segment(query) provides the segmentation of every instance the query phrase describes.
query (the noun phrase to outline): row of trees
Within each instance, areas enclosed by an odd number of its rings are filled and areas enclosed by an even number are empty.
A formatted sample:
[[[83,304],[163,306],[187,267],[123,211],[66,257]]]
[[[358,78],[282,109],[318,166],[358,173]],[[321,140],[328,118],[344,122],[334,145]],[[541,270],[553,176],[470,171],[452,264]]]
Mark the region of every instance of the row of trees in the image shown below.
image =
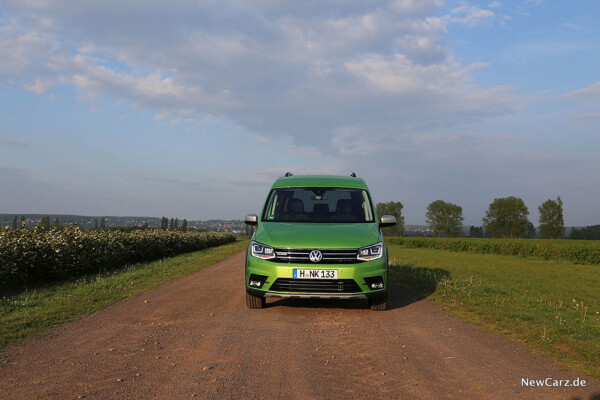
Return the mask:
[[[52,223],[49,216],[42,216],[40,220],[37,225],[37,227],[43,230],[50,230],[51,227],[60,228],[60,223],[58,218],[54,218]],[[20,221],[15,215],[11,223],[10,228],[14,230],[21,229],[28,229],[27,221],[25,216],[21,216]]]
[[[128,226],[124,227],[122,226],[107,228],[105,217],[101,217],[100,220],[94,219],[93,227],[80,227],[81,230],[104,231],[108,229],[115,230],[127,231],[143,229],[150,229],[147,220],[142,226]],[[70,226],[71,224],[61,224],[58,217],[53,218],[53,220],[48,216],[42,216],[35,226],[40,230],[44,231],[48,231],[53,228],[60,230],[66,226]],[[14,230],[21,229],[29,229],[25,216],[21,216],[20,221],[15,215],[9,227]],[[79,226],[76,222],[72,222],[72,226]],[[183,225],[187,226],[187,222]]]
[[[171,231],[176,230],[174,231],[180,230],[184,232],[186,232],[188,228],[188,223],[186,219],[183,219],[183,221],[180,228],[179,223],[179,219],[177,218],[173,219],[172,217],[170,220],[170,224],[168,218],[163,216],[161,219],[161,223],[160,228],[162,230],[169,230]]]
[[[471,226],[469,234],[473,237],[481,237],[485,236],[515,238],[536,237],[536,230],[533,224],[528,219],[529,210],[522,199],[512,196],[502,198],[497,198],[490,204],[485,216],[482,220],[482,227]],[[427,223],[433,232],[434,236],[455,237],[463,236],[462,226],[463,218],[463,209],[458,205],[441,200],[437,200],[428,205],[426,215]],[[560,197],[555,200],[548,199],[538,207],[540,237],[552,239],[563,237],[565,231],[563,215],[563,203]],[[392,236],[403,236],[405,232],[404,219],[402,215],[403,204],[399,202],[390,202],[386,203],[378,203],[376,207],[378,215],[394,215],[398,223],[396,227],[384,229],[384,234]]]
[[[600,225],[592,225],[594,226],[589,226],[580,229],[574,228],[571,232],[569,236],[570,239],[591,240],[600,240]]]

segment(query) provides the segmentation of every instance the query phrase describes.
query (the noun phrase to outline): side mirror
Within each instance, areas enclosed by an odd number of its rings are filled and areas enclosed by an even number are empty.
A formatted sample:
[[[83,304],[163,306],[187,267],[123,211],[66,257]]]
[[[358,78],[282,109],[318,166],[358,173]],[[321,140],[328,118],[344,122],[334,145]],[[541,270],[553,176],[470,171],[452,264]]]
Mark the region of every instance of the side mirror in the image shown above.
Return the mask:
[[[397,223],[395,216],[385,215],[380,217],[379,226],[379,228],[383,228],[395,226]]]
[[[247,225],[256,226],[258,225],[258,216],[255,214],[248,214],[245,218],[245,222]]]

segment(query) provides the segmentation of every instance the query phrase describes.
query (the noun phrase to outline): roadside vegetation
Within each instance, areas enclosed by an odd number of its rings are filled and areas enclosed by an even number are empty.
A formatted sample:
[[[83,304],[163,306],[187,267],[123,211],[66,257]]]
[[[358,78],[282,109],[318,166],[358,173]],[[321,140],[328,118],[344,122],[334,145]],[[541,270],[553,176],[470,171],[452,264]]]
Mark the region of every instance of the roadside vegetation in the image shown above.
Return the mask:
[[[206,233],[144,229],[127,231],[113,230],[82,231],[77,225],[59,229],[40,226],[33,229],[11,229],[0,231],[0,293],[14,292],[33,285],[72,279],[87,274],[118,269],[130,264],[151,261],[184,253],[208,248],[235,241],[235,235],[227,233]]]
[[[456,238],[397,237],[386,239],[387,243],[396,244],[408,248],[426,248],[452,251],[457,252],[468,252],[482,254],[490,254],[525,257],[536,257],[548,260],[561,260],[570,261],[577,264],[600,264],[600,241],[574,240],[515,239],[492,239]]]
[[[125,298],[133,296],[158,286],[168,281],[184,276],[222,260],[246,248],[249,240],[244,239],[217,247],[169,258],[165,258],[155,262],[130,265],[122,269],[82,276],[74,280],[36,289],[29,289],[14,295],[6,295],[0,298],[0,349],[40,334],[71,320],[77,316],[104,308]]]
[[[390,282],[402,285],[446,306],[461,318],[478,323],[491,330],[505,334],[521,342],[525,342],[562,363],[586,372],[593,376],[600,377],[600,339],[600,298],[598,289],[600,285],[600,271],[598,266],[578,265],[568,261],[461,252],[448,252],[427,248],[410,248],[396,244],[392,240],[389,244],[390,256]],[[436,243],[432,238],[426,243]]]

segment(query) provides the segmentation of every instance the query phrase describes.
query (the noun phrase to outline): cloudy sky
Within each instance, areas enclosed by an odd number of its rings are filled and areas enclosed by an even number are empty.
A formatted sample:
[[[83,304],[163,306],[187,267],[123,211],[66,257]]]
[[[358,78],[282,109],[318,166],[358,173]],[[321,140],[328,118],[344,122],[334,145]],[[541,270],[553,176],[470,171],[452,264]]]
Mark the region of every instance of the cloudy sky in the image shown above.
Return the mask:
[[[480,225],[483,214],[494,197],[522,196],[531,212],[530,219],[537,225],[537,206],[549,198],[563,197],[566,225],[600,224],[600,23],[600,2],[545,0],[455,1],[449,0],[212,0],[130,0],[126,1],[2,0],[0,4],[0,213],[60,213],[94,215],[167,216],[192,219],[239,218],[250,212],[258,212],[273,180],[285,172],[357,174],[366,180],[376,201],[403,201],[407,223],[425,223],[425,207],[437,198],[462,205],[467,225]]]

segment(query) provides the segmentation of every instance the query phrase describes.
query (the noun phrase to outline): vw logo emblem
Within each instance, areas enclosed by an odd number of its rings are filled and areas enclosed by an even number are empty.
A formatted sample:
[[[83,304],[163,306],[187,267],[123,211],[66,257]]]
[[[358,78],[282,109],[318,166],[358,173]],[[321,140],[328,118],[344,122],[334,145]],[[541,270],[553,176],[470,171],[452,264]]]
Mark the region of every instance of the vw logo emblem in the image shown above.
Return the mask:
[[[310,261],[315,262],[320,262],[322,259],[322,253],[318,250],[314,250],[310,252],[309,257]]]

